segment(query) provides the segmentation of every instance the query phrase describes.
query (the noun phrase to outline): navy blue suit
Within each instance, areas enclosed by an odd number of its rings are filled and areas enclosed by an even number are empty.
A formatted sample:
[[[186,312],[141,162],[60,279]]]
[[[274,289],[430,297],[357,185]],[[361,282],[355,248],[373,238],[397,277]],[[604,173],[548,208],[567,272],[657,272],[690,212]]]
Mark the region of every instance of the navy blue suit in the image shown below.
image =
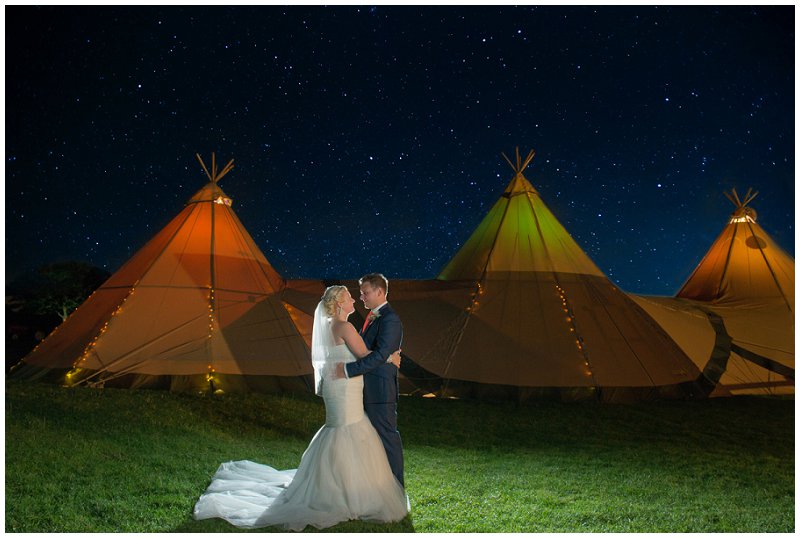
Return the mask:
[[[366,413],[382,440],[392,472],[401,484],[404,484],[402,443],[397,426],[397,409],[399,386],[397,375],[398,369],[391,363],[386,362],[389,356],[401,347],[403,332],[401,321],[388,303],[378,311],[378,315],[361,334],[366,346],[372,353],[345,366],[348,378],[364,374],[364,407]]]

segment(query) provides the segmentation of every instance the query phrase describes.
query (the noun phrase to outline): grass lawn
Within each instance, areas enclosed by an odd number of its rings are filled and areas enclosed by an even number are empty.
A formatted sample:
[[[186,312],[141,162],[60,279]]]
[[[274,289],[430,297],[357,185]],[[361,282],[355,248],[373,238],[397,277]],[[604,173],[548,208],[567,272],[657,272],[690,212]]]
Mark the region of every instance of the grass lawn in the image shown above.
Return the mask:
[[[540,402],[521,405],[454,400],[401,398],[400,428],[405,444],[406,482],[413,511],[402,523],[382,525],[350,521],[327,530],[334,532],[794,532],[794,399],[740,397],[692,402],[662,402],[634,405]],[[230,532],[238,530],[221,520],[193,521],[191,508],[222,461],[248,459],[281,468],[295,468],[309,440],[325,420],[322,400],[313,396],[225,395],[214,399],[163,392],[80,388],[67,389],[43,384],[6,381],[6,532]]]

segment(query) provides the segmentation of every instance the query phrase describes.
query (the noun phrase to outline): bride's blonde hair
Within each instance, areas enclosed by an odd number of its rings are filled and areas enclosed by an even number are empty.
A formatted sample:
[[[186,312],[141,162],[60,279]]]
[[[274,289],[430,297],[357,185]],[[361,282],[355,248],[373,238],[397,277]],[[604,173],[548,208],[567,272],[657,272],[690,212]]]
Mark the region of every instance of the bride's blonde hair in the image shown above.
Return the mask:
[[[321,299],[326,313],[329,317],[335,317],[337,305],[340,295],[345,291],[347,291],[347,287],[342,285],[334,285],[327,288],[326,289]]]

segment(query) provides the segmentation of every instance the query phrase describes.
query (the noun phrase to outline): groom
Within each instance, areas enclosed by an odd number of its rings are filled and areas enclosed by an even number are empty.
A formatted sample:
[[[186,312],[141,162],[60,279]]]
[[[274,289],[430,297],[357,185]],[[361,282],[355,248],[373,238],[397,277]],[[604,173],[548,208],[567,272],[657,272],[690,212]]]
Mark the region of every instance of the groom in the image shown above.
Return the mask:
[[[392,472],[399,482],[404,486],[402,441],[397,426],[397,408],[399,387],[397,374],[398,370],[388,359],[391,354],[400,349],[403,333],[401,321],[387,301],[388,281],[381,273],[371,273],[362,277],[359,281],[361,296],[364,306],[370,310],[360,334],[371,353],[355,362],[347,363],[337,363],[336,370],[337,376],[350,378],[364,374],[364,407],[367,415],[382,440]]]

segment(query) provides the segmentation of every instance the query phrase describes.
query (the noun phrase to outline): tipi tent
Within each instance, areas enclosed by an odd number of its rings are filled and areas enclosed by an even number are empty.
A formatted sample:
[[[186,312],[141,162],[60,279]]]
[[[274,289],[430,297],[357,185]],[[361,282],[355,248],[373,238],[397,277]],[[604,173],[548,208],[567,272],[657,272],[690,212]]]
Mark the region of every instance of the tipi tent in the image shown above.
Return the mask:
[[[523,173],[535,154],[531,151],[523,161],[517,151],[516,164],[507,159],[514,172],[511,182],[471,236],[441,272],[436,282],[403,282],[390,293],[390,300],[403,320],[408,335],[402,349],[421,371],[407,374],[411,380],[431,388],[437,376],[440,380],[438,395],[509,395],[520,399],[539,394],[557,394],[565,398],[594,397],[603,400],[619,400],[700,395],[695,383],[701,373],[683,351],[643,310],[605,276],[554,217]]]
[[[756,222],[756,213],[748,204],[758,195],[749,190],[742,201],[734,189],[727,196],[736,206],[726,226],[675,298],[632,296],[675,340],[703,373],[703,380],[712,395],[753,394],[794,394],[794,262]]]
[[[749,189],[742,202],[735,190],[726,195],[736,207],[728,223],[700,263],[677,294],[678,297],[708,302],[712,304],[726,306],[784,303],[789,312],[793,312],[794,302],[794,260],[775,243],[756,221],[756,211],[747,205],[759,194]]]
[[[219,188],[218,181],[233,168],[233,160],[219,172],[213,155],[211,172],[197,155],[210,181],[189,199],[182,211],[84,302],[77,310],[22,361],[14,373],[21,376],[62,374],[65,384],[168,387],[174,390],[308,390],[312,373],[309,357],[312,318],[282,298],[284,294],[304,297],[303,282],[295,286],[299,291],[287,290],[283,279],[268,262],[233,211],[231,199]]]

